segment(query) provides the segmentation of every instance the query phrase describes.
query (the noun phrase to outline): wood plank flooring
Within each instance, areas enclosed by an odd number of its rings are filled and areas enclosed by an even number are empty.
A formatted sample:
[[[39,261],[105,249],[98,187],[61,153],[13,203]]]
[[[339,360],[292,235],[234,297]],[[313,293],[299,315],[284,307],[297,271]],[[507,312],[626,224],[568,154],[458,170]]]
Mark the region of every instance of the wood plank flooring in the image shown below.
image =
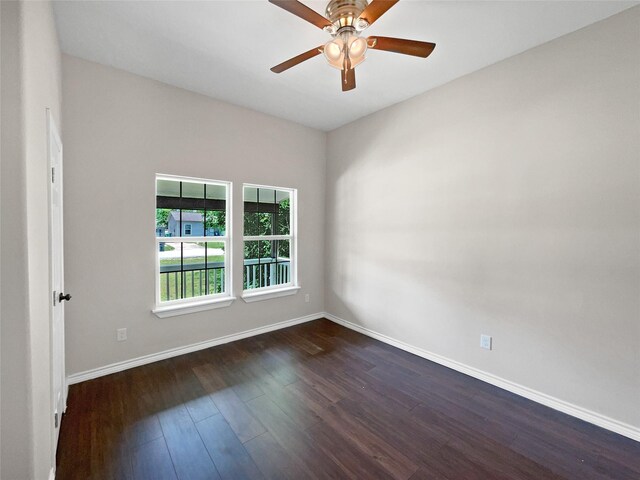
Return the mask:
[[[640,444],[369,338],[325,320],[320,320],[159,362],[72,386],[62,424],[57,463],[57,479],[143,480],[252,479],[529,479],[640,479]]]

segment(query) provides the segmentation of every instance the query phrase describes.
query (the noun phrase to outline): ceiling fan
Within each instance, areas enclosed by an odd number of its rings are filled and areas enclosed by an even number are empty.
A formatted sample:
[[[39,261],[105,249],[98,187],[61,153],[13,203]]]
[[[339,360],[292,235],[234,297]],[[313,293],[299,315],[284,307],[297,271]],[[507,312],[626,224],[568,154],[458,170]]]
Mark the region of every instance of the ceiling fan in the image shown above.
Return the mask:
[[[434,43],[379,36],[360,37],[361,33],[399,1],[397,0],[361,0],[329,0],[324,17],[297,0],[268,0],[272,3],[322,29],[334,38],[326,43],[301,54],[271,68],[274,73],[280,73],[296,65],[323,53],[330,65],[341,70],[342,91],[348,91],[356,88],[355,67],[364,60],[367,49],[382,50],[425,58],[429,56],[435,47]]]

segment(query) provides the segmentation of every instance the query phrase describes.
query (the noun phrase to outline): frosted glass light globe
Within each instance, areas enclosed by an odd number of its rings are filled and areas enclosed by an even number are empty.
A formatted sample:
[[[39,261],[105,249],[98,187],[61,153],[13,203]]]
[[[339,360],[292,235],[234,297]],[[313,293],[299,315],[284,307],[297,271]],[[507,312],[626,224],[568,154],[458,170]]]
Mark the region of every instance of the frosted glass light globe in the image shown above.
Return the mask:
[[[325,57],[330,65],[341,70],[343,65],[344,55],[343,48],[344,44],[341,38],[336,38],[325,45],[323,50]]]
[[[367,49],[367,43],[365,39],[360,37],[356,37],[351,43],[349,49],[349,56],[352,61],[355,61],[359,59],[364,55]]]

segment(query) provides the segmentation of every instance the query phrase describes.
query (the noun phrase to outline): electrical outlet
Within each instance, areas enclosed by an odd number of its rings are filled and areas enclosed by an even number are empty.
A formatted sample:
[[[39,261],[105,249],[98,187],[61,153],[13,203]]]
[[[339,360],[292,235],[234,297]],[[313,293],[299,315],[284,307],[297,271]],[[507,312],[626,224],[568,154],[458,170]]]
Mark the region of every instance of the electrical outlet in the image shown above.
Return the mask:
[[[310,301],[310,294],[306,293],[304,298],[306,303],[309,303]]]
[[[481,333],[480,342],[480,347],[484,349],[491,350],[492,350],[492,337],[488,335],[482,334]]]
[[[119,328],[121,329],[117,329],[117,341],[126,341],[127,339],[127,329],[125,328]]]

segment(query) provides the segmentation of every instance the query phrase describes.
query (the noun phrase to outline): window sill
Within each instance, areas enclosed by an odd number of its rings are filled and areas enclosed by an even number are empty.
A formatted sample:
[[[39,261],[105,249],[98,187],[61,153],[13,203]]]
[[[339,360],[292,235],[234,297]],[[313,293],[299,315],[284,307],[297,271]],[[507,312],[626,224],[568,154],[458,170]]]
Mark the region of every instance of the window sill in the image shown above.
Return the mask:
[[[297,286],[292,286],[284,288],[271,290],[254,292],[247,292],[243,293],[242,298],[246,303],[249,303],[275,298],[292,295],[296,294],[301,287]]]
[[[227,307],[231,305],[236,298],[237,297],[225,297],[223,298],[213,299],[202,301],[156,307],[152,311],[157,317],[162,318],[188,314],[214,309]]]

